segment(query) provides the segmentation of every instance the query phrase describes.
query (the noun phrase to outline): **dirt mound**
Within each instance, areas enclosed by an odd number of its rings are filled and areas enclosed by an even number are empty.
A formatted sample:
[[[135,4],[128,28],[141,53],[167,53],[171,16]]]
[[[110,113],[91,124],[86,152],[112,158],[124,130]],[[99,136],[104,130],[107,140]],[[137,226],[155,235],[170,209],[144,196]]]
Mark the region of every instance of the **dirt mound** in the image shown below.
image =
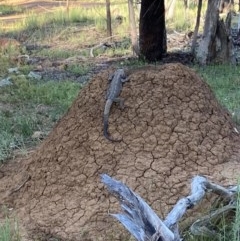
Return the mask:
[[[123,111],[114,105],[111,111],[109,123],[109,131],[114,138],[122,137],[123,141],[119,143],[112,143],[106,140],[103,136],[102,118],[105,101],[105,94],[109,72],[100,73],[81,92],[66,115],[60,121],[46,140],[27,162],[25,171],[31,178],[20,190],[12,194],[15,204],[24,216],[27,228],[31,228],[62,239],[81,240],[126,240],[127,233],[122,231],[121,226],[107,214],[117,212],[115,199],[110,197],[100,181],[99,174],[106,173],[125,182],[145,199],[162,218],[166,214],[178,198],[188,193],[190,178],[196,174],[202,174],[213,177],[215,181],[220,181],[224,184],[228,184],[233,181],[240,168],[234,169],[233,164],[239,162],[238,154],[239,136],[229,115],[218,103],[209,88],[192,70],[179,64],[170,64],[159,67],[150,67],[129,71],[129,81],[124,86],[121,96],[125,98],[126,107]]]

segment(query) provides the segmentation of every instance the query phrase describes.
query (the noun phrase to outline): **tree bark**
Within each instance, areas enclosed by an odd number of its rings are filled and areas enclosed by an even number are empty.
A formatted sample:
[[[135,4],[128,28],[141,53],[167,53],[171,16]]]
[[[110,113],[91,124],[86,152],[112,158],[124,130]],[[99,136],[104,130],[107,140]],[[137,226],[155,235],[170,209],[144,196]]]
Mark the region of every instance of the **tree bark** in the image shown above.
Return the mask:
[[[160,60],[166,52],[167,48],[166,36],[165,17],[165,9],[163,0],[159,1],[153,0],[142,0],[141,4],[140,19],[139,31],[140,37],[139,43],[140,47],[140,55],[146,60],[151,62]]]
[[[138,57],[140,53],[139,50],[138,39],[137,37],[136,24],[134,11],[133,0],[128,0],[129,17],[130,26],[131,32],[130,30],[131,34],[131,39],[133,52],[134,52]]]
[[[227,12],[228,12],[233,9],[234,5],[234,0],[220,0],[219,11],[220,13]]]
[[[197,16],[195,28],[193,36],[193,39],[191,49],[192,54],[194,54],[196,45],[198,32],[199,30],[200,20],[201,14],[202,4],[202,0],[199,0],[198,5]]]
[[[201,64],[205,65],[210,62],[232,62],[231,49],[232,45],[229,38],[229,31],[224,23],[219,18],[219,5],[221,0],[209,0],[207,9],[206,18],[204,26],[204,30],[202,39],[199,46],[196,56],[197,61]]]

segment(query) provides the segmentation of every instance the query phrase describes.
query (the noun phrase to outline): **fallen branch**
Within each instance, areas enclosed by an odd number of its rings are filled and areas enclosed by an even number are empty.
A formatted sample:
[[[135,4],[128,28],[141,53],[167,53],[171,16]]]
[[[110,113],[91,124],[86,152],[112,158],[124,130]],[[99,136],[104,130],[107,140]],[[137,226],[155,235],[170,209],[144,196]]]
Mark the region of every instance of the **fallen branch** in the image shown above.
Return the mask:
[[[117,214],[110,214],[120,221],[131,234],[139,241],[179,241],[181,240],[178,228],[178,223],[187,210],[194,207],[204,196],[207,190],[211,190],[215,193],[224,197],[229,204],[215,211],[211,216],[215,216],[220,215],[224,212],[236,207],[236,200],[237,186],[230,189],[225,188],[213,183],[209,182],[205,177],[199,176],[194,177],[191,184],[191,194],[184,198],[180,199],[167,216],[164,222],[162,221],[142,198],[136,194],[123,183],[112,178],[105,174],[101,176],[103,182],[107,187],[110,193],[116,196],[116,197],[120,203],[123,213]],[[208,217],[206,216],[194,223],[192,229],[195,234],[199,234],[198,230],[204,230],[201,225],[205,224]],[[207,230],[212,234],[211,230]],[[207,235],[207,232],[203,233]]]

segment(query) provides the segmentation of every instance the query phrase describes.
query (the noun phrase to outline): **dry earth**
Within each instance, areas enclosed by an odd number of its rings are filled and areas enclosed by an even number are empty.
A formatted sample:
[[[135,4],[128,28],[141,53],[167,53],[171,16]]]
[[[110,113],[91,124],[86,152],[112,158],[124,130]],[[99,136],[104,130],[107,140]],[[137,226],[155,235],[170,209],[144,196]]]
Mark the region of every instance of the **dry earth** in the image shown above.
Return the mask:
[[[179,198],[188,193],[189,189],[190,178],[197,174],[205,175],[211,179],[224,185],[236,184],[236,180],[240,172],[239,163],[240,159],[239,150],[240,139],[228,112],[221,107],[207,84],[190,69],[180,64],[168,64],[161,66],[150,66],[128,71],[129,82],[124,85],[122,95],[125,99],[126,108],[122,111],[116,106],[112,108],[110,119],[110,133],[115,137],[123,137],[123,141],[119,143],[112,143],[103,138],[102,117],[104,105],[104,96],[107,86],[107,81],[110,69],[95,76],[81,92],[66,115],[62,118],[41,146],[27,159],[21,160],[14,165],[10,164],[1,167],[0,186],[0,204],[13,208],[12,212],[17,215],[25,235],[26,239],[38,238],[44,240],[54,237],[67,240],[126,240],[129,236],[114,219],[107,214],[118,211],[116,200],[110,197],[100,181],[99,174],[106,173],[125,182],[145,199],[160,216],[164,217]]]

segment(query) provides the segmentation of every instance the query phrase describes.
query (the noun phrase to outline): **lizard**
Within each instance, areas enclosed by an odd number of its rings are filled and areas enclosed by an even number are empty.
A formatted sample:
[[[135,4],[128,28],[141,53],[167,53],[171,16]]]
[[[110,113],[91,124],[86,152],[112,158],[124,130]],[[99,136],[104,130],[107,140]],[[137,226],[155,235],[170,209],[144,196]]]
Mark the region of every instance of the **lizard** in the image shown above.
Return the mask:
[[[110,83],[107,92],[105,106],[104,110],[103,123],[104,124],[103,129],[105,138],[113,142],[119,142],[123,139],[114,139],[109,136],[108,129],[108,123],[111,106],[112,106],[113,102],[117,102],[120,104],[120,108],[123,109],[124,105],[124,99],[120,98],[119,96],[121,92],[124,81],[125,82],[128,80],[123,69],[117,69],[109,78]]]

